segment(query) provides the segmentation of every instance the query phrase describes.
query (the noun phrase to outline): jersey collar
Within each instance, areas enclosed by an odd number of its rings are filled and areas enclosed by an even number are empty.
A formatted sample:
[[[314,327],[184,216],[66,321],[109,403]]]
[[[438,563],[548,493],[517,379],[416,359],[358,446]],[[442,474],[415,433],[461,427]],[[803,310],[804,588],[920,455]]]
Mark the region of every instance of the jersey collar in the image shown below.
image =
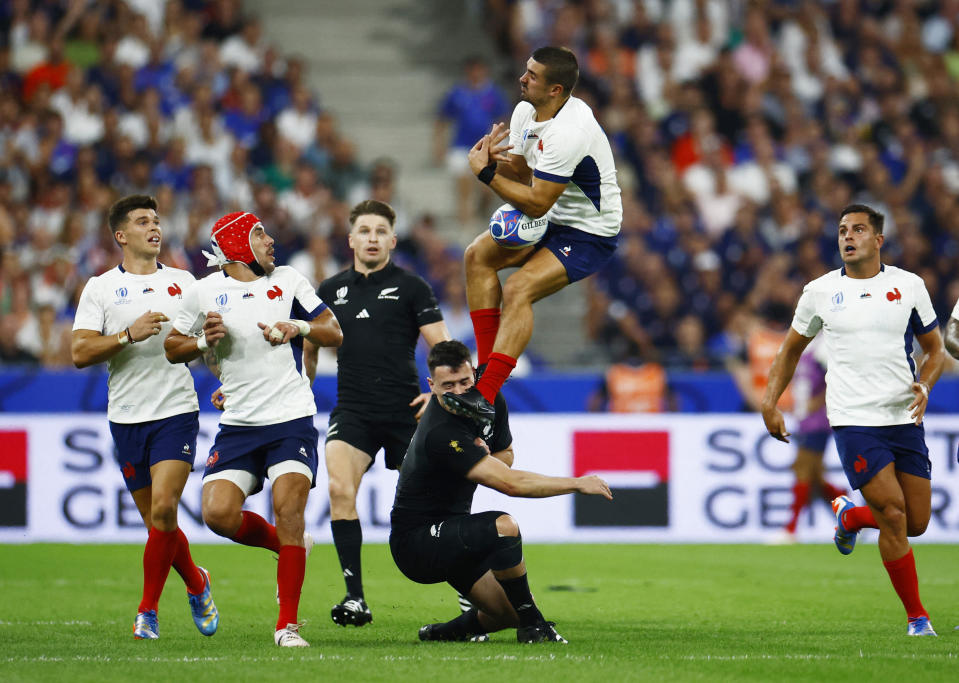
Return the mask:
[[[120,272],[127,272],[122,265],[122,263],[121,263],[117,266]],[[156,263],[158,270],[163,268],[164,266],[159,262]]]
[[[385,267],[366,276],[360,273],[355,269],[355,265],[350,266],[351,274],[351,282],[358,283],[365,280],[371,283],[379,283],[384,281],[390,277],[397,269],[391,258],[387,263]]]
[[[841,276],[846,276],[846,270],[844,264],[841,268]],[[880,267],[880,272],[884,272],[885,267],[884,266],[881,262]]]

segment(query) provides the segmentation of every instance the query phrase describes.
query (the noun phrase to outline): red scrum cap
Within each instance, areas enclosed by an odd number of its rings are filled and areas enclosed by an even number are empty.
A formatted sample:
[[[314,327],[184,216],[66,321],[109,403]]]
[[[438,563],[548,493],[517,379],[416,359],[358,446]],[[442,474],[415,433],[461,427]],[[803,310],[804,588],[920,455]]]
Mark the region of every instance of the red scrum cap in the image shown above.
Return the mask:
[[[226,215],[216,221],[211,230],[211,244],[219,266],[229,262],[238,262],[248,264],[255,262],[250,236],[254,228],[261,224],[260,220],[255,214],[247,212],[234,212]]]

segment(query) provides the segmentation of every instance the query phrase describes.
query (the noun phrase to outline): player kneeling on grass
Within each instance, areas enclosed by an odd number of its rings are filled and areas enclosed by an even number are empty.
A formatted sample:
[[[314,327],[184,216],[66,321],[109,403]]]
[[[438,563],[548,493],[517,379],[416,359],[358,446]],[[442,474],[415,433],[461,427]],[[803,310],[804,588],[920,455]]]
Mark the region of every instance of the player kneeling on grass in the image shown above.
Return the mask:
[[[203,519],[211,530],[240,544],[266,548],[278,554],[277,582],[280,611],[273,639],[281,647],[304,647],[309,645],[298,633],[297,611],[305,571],[306,543],[304,513],[308,495],[316,479],[318,434],[312,423],[316,410],[310,382],[302,362],[303,338],[318,346],[338,346],[343,338],[335,316],[315,294],[308,280],[290,267],[274,265],[273,242],[256,216],[247,212],[224,215],[213,227],[211,262],[223,269],[199,281],[188,293],[165,343],[167,360],[174,363],[188,362],[210,349],[222,382],[223,406],[220,427],[206,464],[202,498]],[[271,478],[275,527],[256,514],[241,509],[248,496],[262,489],[264,477]],[[188,335],[201,323],[200,337]]]
[[[172,565],[184,580],[195,624],[203,635],[212,636],[218,628],[218,612],[211,596],[209,574],[193,562],[188,541],[177,521],[178,502],[192,468],[198,431],[198,402],[190,373],[185,366],[171,366],[165,361],[159,336],[165,323],[181,309],[183,291],[193,285],[194,277],[186,271],[164,266],[157,261],[163,236],[155,198],[144,195],[131,195],[118,200],[109,211],[108,223],[123,254],[121,265],[87,281],[78,306],[72,335],[72,358],[78,369],[107,361],[109,370],[108,416],[118,459],[126,485],[149,532],[143,555],[143,593],[133,628],[134,639],[158,639],[158,601]]]
[[[480,428],[472,419],[452,413],[441,400],[445,393],[461,394],[473,387],[475,379],[469,351],[459,340],[435,343],[428,356],[429,386],[433,394],[415,432],[400,473],[391,518],[390,548],[397,566],[410,580],[427,584],[445,581],[470,600],[475,607],[449,622],[426,625],[419,630],[420,640],[463,641],[506,628],[516,628],[519,642],[567,642],[541,614],[530,593],[519,527],[509,514],[497,511],[469,514],[477,483],[515,497],[548,497],[576,492],[612,498],[608,484],[596,475],[575,478],[555,477],[510,468],[513,459],[507,407],[501,393],[495,398],[493,423]]]

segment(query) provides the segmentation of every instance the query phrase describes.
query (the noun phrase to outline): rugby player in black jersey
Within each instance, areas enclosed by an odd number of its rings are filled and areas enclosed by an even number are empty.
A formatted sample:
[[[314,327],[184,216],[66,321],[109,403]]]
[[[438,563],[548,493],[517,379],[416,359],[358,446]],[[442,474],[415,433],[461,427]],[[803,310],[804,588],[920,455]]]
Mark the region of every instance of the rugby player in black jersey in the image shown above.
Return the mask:
[[[361,479],[382,447],[386,468],[398,470],[429,394],[421,394],[415,359],[416,344],[421,334],[429,346],[451,338],[431,288],[422,278],[395,265],[389,256],[396,245],[395,213],[389,205],[372,199],[357,204],[350,213],[349,244],[354,253],[354,265],[321,283],[317,291],[342,324],[343,343],[337,350],[337,403],[330,416],[324,453],[328,475],[332,534],[346,584],[347,596],[330,611],[335,624],[361,626],[373,620],[364,596],[361,566],[362,532],[355,505]],[[316,349],[303,349],[308,371],[316,363]]]
[[[513,497],[548,497],[576,492],[613,498],[607,483],[597,476],[555,477],[510,468],[513,457],[507,407],[501,393],[496,396],[492,423],[479,427],[471,418],[453,414],[442,400],[444,394],[463,394],[475,384],[469,349],[459,341],[444,341],[433,345],[428,358],[431,396],[408,449],[401,471],[391,516],[390,549],[398,568],[411,580],[426,584],[446,581],[474,604],[473,608],[449,622],[425,625],[419,632],[420,640],[469,640],[478,635],[507,628],[517,628],[518,642],[567,642],[544,617],[530,594],[518,523],[508,514],[497,510],[471,514],[472,498],[478,483]]]

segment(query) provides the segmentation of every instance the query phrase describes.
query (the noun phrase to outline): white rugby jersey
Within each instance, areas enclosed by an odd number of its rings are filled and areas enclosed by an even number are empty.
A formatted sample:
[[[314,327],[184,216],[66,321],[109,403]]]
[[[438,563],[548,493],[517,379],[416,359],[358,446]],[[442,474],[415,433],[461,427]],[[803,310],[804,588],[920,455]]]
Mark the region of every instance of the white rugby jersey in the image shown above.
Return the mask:
[[[915,397],[909,386],[916,380],[916,368],[912,355],[914,336],[933,330],[939,324],[922,278],[912,273],[892,266],[882,266],[881,272],[870,279],[856,279],[845,276],[845,269],[835,270],[807,284],[797,305],[792,327],[805,337],[813,337],[822,329],[827,360],[826,387],[827,414],[831,426],[886,426],[912,423],[908,407]]]
[[[166,359],[162,344],[173,323],[161,323],[161,332],[142,341],[126,346],[108,361],[108,419],[113,422],[127,424],[150,421],[199,410],[192,376],[184,364],[172,365]],[[164,313],[172,322],[182,307],[184,295],[194,286],[195,278],[188,271],[158,265],[157,271],[146,276],[126,272],[121,265],[89,280],[83,289],[76,313],[73,330],[91,330],[107,336],[116,335],[128,327],[147,310]]]
[[[198,281],[185,298],[183,307],[172,326],[185,335],[209,312],[219,312],[227,329],[227,336],[219,341],[214,348],[220,369],[220,379],[227,404],[219,422],[229,425],[255,426],[276,424],[315,414],[316,410],[313,393],[302,362],[303,338],[296,336],[287,344],[273,346],[264,339],[258,323],[269,325],[292,318],[310,321],[328,308],[319,298],[306,278],[288,266],[279,266],[270,274],[251,282],[241,282],[219,271]]]
[[[548,181],[568,184],[547,215],[550,222],[602,236],[613,236],[619,233],[622,220],[622,206],[613,155],[608,139],[586,102],[571,96],[554,117],[544,122],[534,121],[535,109],[530,103],[523,101],[515,107],[510,124],[510,142],[513,154],[522,154],[534,176]]]

